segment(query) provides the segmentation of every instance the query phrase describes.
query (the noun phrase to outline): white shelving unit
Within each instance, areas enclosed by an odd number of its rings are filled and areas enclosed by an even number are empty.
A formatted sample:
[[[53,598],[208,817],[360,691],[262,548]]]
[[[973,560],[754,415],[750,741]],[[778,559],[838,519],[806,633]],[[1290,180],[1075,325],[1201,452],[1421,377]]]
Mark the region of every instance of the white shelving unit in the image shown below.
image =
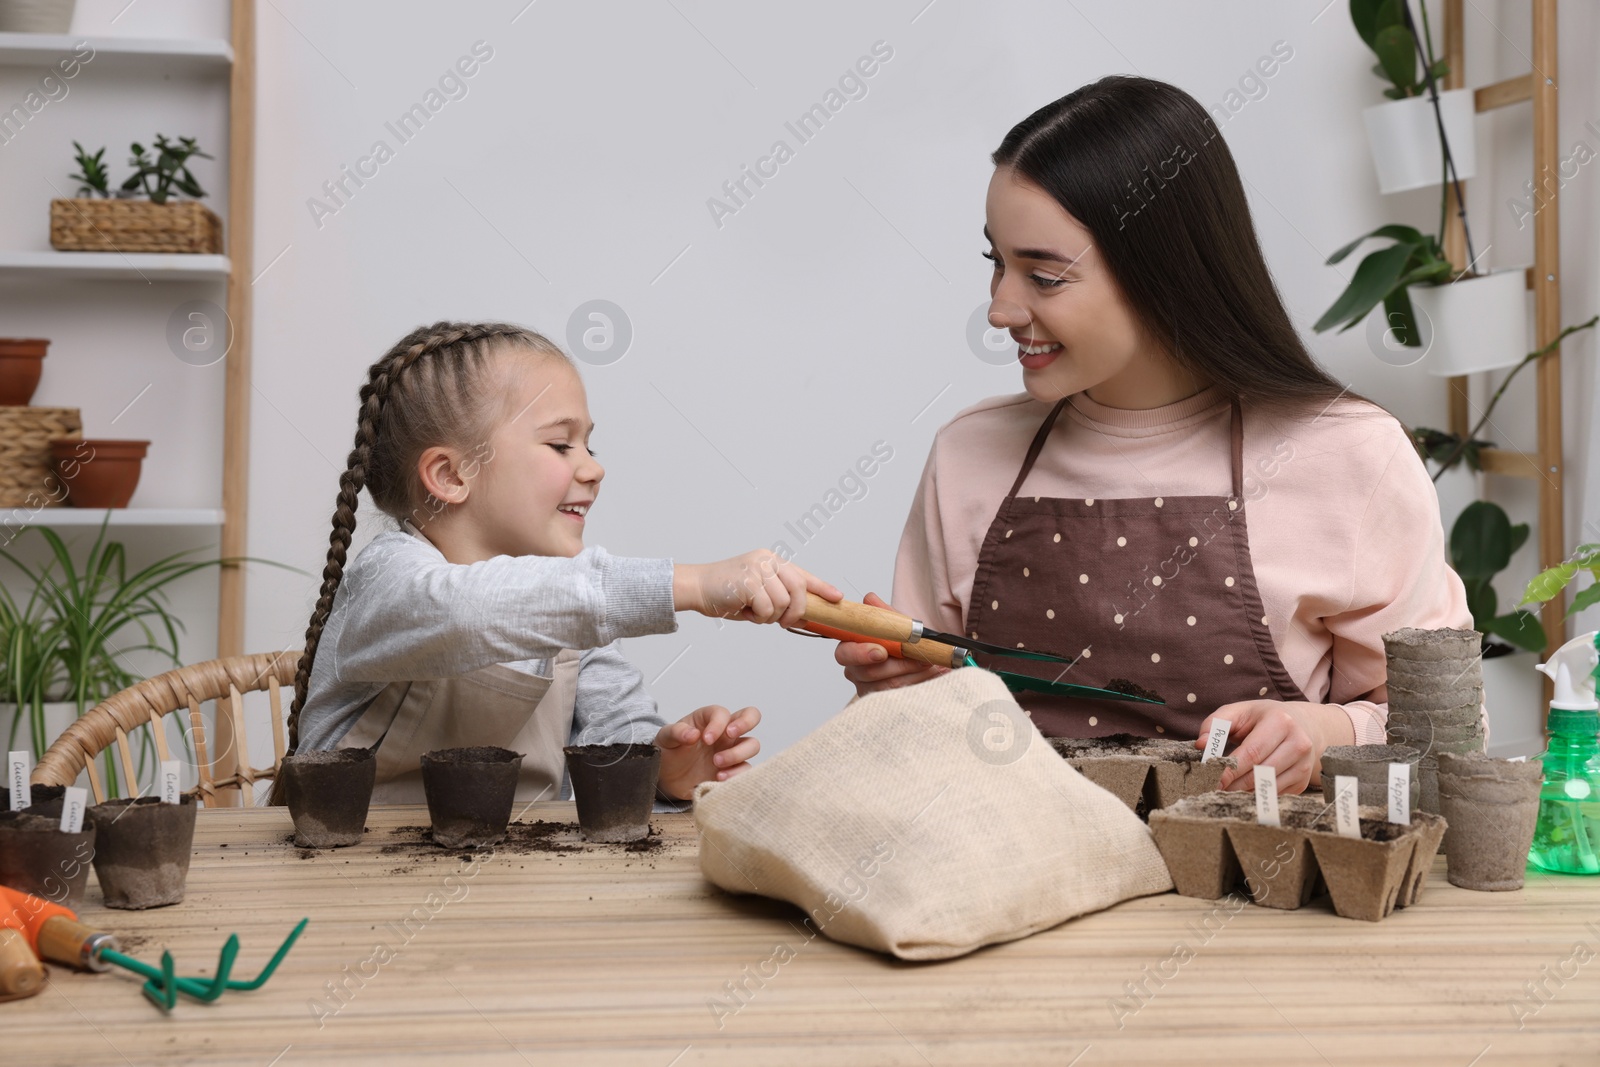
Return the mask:
[[[28,251],[0,251],[0,278],[19,275],[36,276],[44,272],[54,277],[104,280],[125,279],[152,281],[205,281],[226,282],[231,270],[230,258],[225,255],[150,253]]]
[[[0,509],[0,531],[32,525],[51,527],[98,527],[110,513],[112,528],[148,526],[174,527],[185,526],[220,527],[225,516],[221,508],[119,508],[105,509],[62,507]]]
[[[222,557],[246,557],[250,377],[252,225],[255,103],[254,34],[256,12],[254,0],[230,0],[227,33],[213,38],[219,26],[208,18],[206,34],[188,39],[62,34],[0,33],[0,66],[17,70],[47,70],[66,57],[86,57],[81,66],[114,75],[120,91],[139,101],[145,86],[172,99],[166,83],[187,78],[195,84],[186,91],[204,95],[207,104],[223,108],[227,132],[226,154],[217,153],[226,166],[225,255],[53,251],[33,245],[31,235],[11,239],[14,246],[0,253],[0,333],[8,333],[5,310],[15,292],[69,293],[81,283],[87,300],[97,291],[105,302],[128,306],[122,295],[155,282],[168,287],[160,302],[183,296],[185,291],[224,303],[233,338],[225,360],[220,449],[222,464],[220,483],[202,499],[216,507],[138,507],[118,509],[0,507],[0,531],[16,531],[33,525],[87,531],[106,523],[113,528],[216,534]],[[244,569],[235,563],[218,571],[217,656],[232,656],[242,652],[244,621]],[[225,715],[217,717],[213,741],[219,775],[232,773],[231,719]],[[49,325],[34,317],[30,336],[48,336]]]
[[[0,64],[18,64],[49,63],[65,55],[71,55],[84,44],[93,50],[96,63],[104,60],[141,62],[152,60],[160,62],[167,71],[175,68],[206,69],[226,68],[234,62],[234,50],[227,40],[196,40],[120,37],[108,37],[0,32]]]

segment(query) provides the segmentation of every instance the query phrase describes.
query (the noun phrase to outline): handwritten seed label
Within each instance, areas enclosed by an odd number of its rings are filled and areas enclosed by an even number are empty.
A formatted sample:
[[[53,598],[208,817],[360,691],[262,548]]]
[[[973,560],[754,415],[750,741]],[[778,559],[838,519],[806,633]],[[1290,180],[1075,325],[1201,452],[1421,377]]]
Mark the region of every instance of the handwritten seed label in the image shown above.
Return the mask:
[[[31,776],[30,753],[25,751],[10,751],[8,761],[8,782],[10,793],[10,807],[12,811],[18,811],[30,805],[31,795],[29,780]]]
[[[1258,824],[1270,826],[1281,826],[1280,820],[1275,768],[1269,765],[1259,765],[1254,768],[1255,796]]]
[[[1388,820],[1392,823],[1407,825],[1411,823],[1410,804],[1410,765],[1402,763],[1389,763],[1388,768]]]
[[[1361,835],[1359,823],[1358,804],[1358,778],[1344,775],[1334,777],[1336,829],[1340,836],[1358,839]]]
[[[87,804],[87,790],[81,787],[66,787],[60,826],[61,831],[69,833],[77,833],[82,831],[85,812]]]
[[[162,803],[176,804],[180,803],[180,761],[174,760],[166,760],[160,762],[160,795]]]
[[[1214,720],[1211,726],[1201,762],[1208,762],[1212,759],[1221,756],[1224,752],[1231,727],[1229,720],[1219,718]]]

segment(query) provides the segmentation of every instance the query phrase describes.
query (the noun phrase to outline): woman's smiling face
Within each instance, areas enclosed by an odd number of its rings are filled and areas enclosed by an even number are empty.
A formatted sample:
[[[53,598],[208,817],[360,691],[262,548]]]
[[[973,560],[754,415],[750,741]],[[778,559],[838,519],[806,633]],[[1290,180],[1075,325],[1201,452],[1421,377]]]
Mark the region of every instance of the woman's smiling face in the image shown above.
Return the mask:
[[[1008,166],[1000,166],[992,178],[987,192],[985,236],[991,244],[985,256],[994,262],[989,323],[1009,331],[1018,344],[1024,387],[1034,398],[1050,403],[1077,392],[1090,391],[1090,398],[1111,407],[1142,409],[1168,405],[1205,387],[1176,365],[1150,337],[1133,313],[1086,229],[1048,193]]]

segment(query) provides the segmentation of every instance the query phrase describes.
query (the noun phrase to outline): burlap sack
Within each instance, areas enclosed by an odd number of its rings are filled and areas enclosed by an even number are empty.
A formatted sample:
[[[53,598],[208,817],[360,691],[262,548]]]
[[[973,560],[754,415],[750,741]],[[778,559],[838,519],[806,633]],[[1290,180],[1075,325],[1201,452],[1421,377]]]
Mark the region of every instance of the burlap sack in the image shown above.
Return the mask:
[[[701,867],[706,879],[729,892],[759,894],[791,902],[807,913],[805,932],[915,960],[943,959],[1023,937],[1133,897],[1168,891],[1173,885],[1146,826],[1116,797],[1085,779],[1051,748],[994,673],[967,667],[920,684],[865,696],[783,753],[727,782],[702,784],[696,791],[694,815],[701,834]]]

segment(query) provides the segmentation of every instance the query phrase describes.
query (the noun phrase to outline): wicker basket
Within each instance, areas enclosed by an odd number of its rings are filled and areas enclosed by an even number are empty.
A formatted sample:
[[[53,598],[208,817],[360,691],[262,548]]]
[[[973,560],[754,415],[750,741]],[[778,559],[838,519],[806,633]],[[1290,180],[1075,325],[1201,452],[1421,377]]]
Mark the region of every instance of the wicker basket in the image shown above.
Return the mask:
[[[51,465],[50,441],[58,439],[82,439],[80,409],[51,407],[0,407],[0,507],[34,507],[59,506],[66,496],[57,484]]]
[[[160,204],[138,199],[52,199],[50,236],[52,248],[63,251],[198,253],[220,254],[223,250],[222,224],[218,216],[197,201],[172,201]]]

